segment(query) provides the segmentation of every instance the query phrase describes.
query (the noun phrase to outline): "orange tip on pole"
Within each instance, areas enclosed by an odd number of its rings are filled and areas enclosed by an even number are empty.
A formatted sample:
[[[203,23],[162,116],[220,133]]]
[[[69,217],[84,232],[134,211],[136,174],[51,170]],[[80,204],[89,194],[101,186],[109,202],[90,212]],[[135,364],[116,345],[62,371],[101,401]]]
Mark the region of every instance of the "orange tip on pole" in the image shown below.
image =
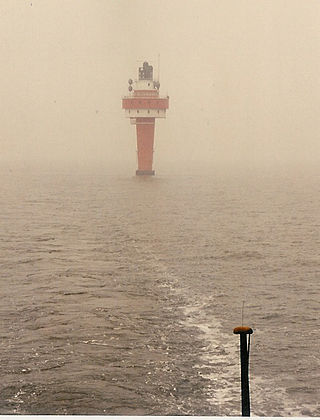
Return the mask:
[[[235,328],[234,327],[233,333],[236,334],[252,334],[253,332],[253,331],[250,327],[244,326],[240,326]]]

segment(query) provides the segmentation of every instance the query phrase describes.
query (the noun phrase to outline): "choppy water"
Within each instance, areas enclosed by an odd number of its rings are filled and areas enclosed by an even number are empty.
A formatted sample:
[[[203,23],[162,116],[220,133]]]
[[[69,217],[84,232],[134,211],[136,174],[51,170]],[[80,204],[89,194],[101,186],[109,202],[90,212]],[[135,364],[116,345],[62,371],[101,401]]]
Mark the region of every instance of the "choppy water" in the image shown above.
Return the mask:
[[[172,174],[168,171],[152,179],[99,170],[39,169],[2,167],[1,171],[0,236],[1,310],[0,414],[71,414],[238,415],[240,411],[240,384],[238,337],[232,334],[233,328],[241,323],[242,300],[246,300],[244,322],[254,329],[250,356],[252,414],[274,416],[320,415],[319,398],[319,306],[320,280],[319,247],[320,243],[319,178],[316,169],[305,168],[286,170],[206,170]]]

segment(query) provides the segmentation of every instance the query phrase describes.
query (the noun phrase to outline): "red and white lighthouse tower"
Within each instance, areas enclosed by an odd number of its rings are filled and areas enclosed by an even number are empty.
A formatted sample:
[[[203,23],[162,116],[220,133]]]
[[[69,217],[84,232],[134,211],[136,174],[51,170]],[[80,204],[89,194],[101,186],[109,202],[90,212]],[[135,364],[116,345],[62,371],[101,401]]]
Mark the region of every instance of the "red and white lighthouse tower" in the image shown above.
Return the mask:
[[[160,82],[153,79],[153,67],[146,62],[144,62],[142,67],[139,68],[139,75],[138,80],[133,81],[129,78],[129,90],[130,94],[122,99],[122,108],[125,109],[125,116],[130,119],[131,124],[136,125],[137,141],[138,167],[136,171],[136,175],[154,175],[155,173],[152,166],[153,162],[154,134],[156,118],[165,118],[169,103],[169,97],[160,97],[159,92]]]

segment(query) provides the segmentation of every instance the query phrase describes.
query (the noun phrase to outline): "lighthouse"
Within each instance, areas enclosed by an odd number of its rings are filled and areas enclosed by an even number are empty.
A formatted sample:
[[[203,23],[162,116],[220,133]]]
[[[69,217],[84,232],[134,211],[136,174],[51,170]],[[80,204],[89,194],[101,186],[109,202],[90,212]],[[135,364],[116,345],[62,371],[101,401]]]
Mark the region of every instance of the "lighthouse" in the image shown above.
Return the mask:
[[[155,121],[156,118],[165,118],[169,103],[169,97],[160,97],[159,92],[160,84],[158,80],[154,80],[153,73],[153,67],[148,62],[144,62],[138,71],[138,79],[134,81],[129,78],[129,95],[122,98],[122,107],[125,111],[125,116],[130,119],[131,124],[136,125],[137,145],[138,167],[136,171],[136,175],[154,175],[153,164]]]

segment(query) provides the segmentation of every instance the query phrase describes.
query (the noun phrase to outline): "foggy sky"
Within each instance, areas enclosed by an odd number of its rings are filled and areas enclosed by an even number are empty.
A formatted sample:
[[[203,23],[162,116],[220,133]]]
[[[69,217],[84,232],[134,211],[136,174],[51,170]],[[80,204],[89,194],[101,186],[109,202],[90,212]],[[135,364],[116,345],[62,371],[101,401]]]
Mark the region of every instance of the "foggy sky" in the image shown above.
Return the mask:
[[[156,121],[156,146],[155,159],[157,167],[165,163],[199,161],[262,162],[318,161],[320,156],[319,136],[320,130],[320,0],[44,0],[0,0],[0,53],[1,67],[0,90],[1,94],[0,161],[12,160],[125,162],[135,167],[136,159],[135,129],[124,116],[120,98],[127,93],[127,79],[137,77],[137,68],[145,59],[156,65],[160,53],[160,94],[171,96],[167,120]]]

